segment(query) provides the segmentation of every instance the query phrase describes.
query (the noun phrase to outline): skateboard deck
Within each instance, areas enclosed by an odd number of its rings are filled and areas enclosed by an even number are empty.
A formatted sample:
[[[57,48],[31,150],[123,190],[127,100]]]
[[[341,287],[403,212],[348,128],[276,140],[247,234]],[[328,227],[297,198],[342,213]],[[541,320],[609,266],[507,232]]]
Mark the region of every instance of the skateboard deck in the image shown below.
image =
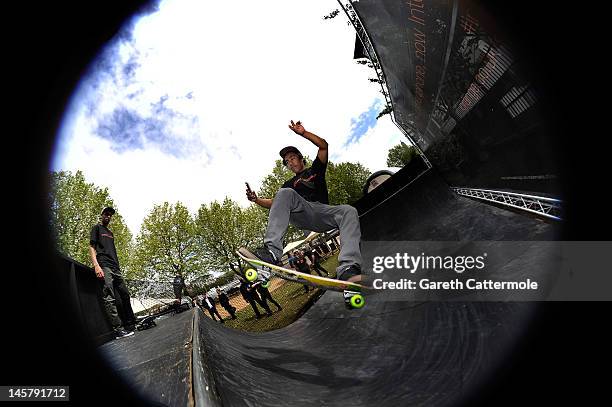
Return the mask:
[[[236,253],[240,258],[257,269],[258,274],[257,279],[266,280],[274,275],[286,280],[308,285],[323,289],[341,292],[348,291],[363,292],[367,291],[368,287],[358,283],[339,280],[327,277],[318,276],[300,272],[265,262],[259,259],[247,249],[241,247]]]

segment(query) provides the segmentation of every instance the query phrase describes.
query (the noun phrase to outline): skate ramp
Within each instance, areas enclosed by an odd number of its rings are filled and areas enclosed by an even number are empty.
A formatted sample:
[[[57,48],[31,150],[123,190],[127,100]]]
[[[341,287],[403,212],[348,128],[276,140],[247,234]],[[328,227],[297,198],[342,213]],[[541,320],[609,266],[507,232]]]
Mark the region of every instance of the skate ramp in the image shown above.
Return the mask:
[[[511,350],[526,328],[537,306],[533,303],[437,302],[389,301],[370,295],[366,308],[359,310],[346,310],[338,293],[328,292],[302,318],[283,329],[259,334],[240,332],[222,327],[198,313],[200,351],[215,382],[213,392],[222,405],[241,406],[334,405],[457,405],[472,395],[510,355]],[[363,238],[385,240],[551,240],[557,232],[554,225],[456,196],[432,170],[361,217]]]
[[[157,320],[157,327],[143,331],[136,331],[134,336],[108,342],[98,349],[108,363],[130,388],[150,405],[171,406],[188,406],[192,400],[191,377],[192,356],[191,347],[193,332],[193,309],[176,315],[167,315]]]
[[[347,311],[338,296],[328,292],[303,318],[286,328],[263,334],[253,334],[225,329],[199,313],[201,352],[208,362],[204,368],[209,370],[215,378],[214,392],[221,405],[234,406],[317,406],[321,405],[336,406],[349,404],[358,406],[439,405],[456,405],[468,397],[507,354],[513,340],[522,330],[515,321],[528,318],[531,308],[525,303],[480,303],[426,303],[404,302],[370,303],[361,311]]]
[[[195,405],[256,406],[378,405],[383,406],[412,405],[458,405],[479,390],[510,357],[512,350],[527,328],[537,308],[537,303],[497,302],[445,302],[389,301],[377,295],[368,296],[368,305],[360,310],[346,310],[339,293],[327,292],[299,320],[282,329],[264,333],[249,333],[228,328],[208,318],[199,310],[190,311],[193,321],[182,315],[169,319],[151,330],[137,333],[131,344],[129,339],[103,345],[109,355],[114,355],[113,364],[144,397],[166,405],[183,405],[186,400],[193,400]],[[427,171],[406,187],[394,192],[380,190],[382,204],[368,210],[362,217],[363,239],[457,241],[470,239],[533,240],[552,239],[556,234],[555,225],[456,196],[434,171]],[[158,344],[148,348],[143,343]]]

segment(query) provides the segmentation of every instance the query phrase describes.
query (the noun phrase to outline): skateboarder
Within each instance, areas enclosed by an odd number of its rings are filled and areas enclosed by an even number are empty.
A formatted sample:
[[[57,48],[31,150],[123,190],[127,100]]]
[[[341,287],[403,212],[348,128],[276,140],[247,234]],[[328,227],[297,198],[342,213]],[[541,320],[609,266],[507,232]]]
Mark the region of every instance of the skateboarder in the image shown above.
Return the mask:
[[[357,210],[349,205],[330,206],[325,176],[328,159],[328,142],[304,128],[300,121],[294,123],[292,119],[289,127],[293,132],[313,143],[319,149],[311,167],[305,168],[306,161],[300,151],[295,146],[288,146],[279,151],[284,163],[296,176],[286,181],[273,198],[261,198],[247,186],[247,199],[270,210],[269,220],[264,240],[264,246],[253,251],[258,258],[269,263],[278,264],[283,252],[282,239],[290,223],[300,229],[318,232],[324,232],[338,227],[342,244],[338,259],[339,265],[337,269],[338,280],[361,281],[361,274],[360,227]]]
[[[101,211],[100,222],[92,227],[90,234],[90,243],[89,252],[96,276],[103,286],[102,292],[105,308],[115,333],[116,338],[123,338],[135,334],[132,328],[135,324],[135,318],[130,301],[130,295],[121,273],[112,231],[108,227],[115,210],[111,207],[106,207]]]

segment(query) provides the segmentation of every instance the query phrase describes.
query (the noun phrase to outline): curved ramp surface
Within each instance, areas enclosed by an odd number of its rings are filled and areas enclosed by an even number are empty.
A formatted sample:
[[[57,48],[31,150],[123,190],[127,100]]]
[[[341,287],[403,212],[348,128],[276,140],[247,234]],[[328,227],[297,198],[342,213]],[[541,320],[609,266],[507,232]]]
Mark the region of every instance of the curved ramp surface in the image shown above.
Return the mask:
[[[100,347],[99,351],[105,356],[107,361],[133,390],[137,394],[146,400],[147,405],[176,406],[192,405],[192,357],[193,317],[194,309],[175,315],[167,315],[157,320],[157,327],[142,331],[137,331],[134,336],[109,342]]]
[[[532,317],[537,305],[533,303],[509,303],[385,301],[377,296],[369,297],[367,306],[360,310],[346,310],[338,293],[327,292],[302,318],[286,328],[261,334],[241,332],[220,326],[198,312],[200,354],[206,362],[201,368],[213,377],[214,388],[210,389],[221,404],[234,406],[339,405],[452,405],[460,403],[474,392],[506,358]],[[456,196],[431,170],[389,199],[379,199],[382,204],[362,216],[362,229],[364,240],[552,240],[556,233],[554,225]],[[386,194],[382,186],[379,194]]]
[[[452,405],[464,399],[499,360],[520,330],[515,324],[499,324],[503,320],[523,317],[530,310],[526,304],[482,304],[394,302],[371,304],[359,311],[346,311],[336,296],[328,292],[305,317],[287,328],[263,334],[252,334],[225,329],[199,313],[201,328],[202,350],[209,362],[207,367],[215,376],[216,392],[224,406],[276,406],[299,405],[307,406],[372,405]]]
[[[297,321],[283,329],[264,333],[250,333],[227,328],[206,317],[199,309],[161,320],[157,328],[137,333],[135,337],[109,343],[102,347],[110,362],[137,391],[153,402],[167,405],[282,406],[340,406],[457,405],[468,400],[493,377],[497,368],[507,363],[513,350],[534,317],[539,304],[531,302],[496,302],[392,301],[380,294],[368,295],[366,308],[347,311],[340,293],[327,292]],[[424,173],[406,185],[393,186],[402,176],[401,170],[394,181],[378,188],[372,196],[379,206],[356,205],[360,208],[363,239],[394,242],[411,240],[447,242],[501,240],[535,242],[539,240],[555,240],[555,225],[457,196],[432,170]],[[518,259],[523,268],[540,258],[536,249],[503,259],[509,263]]]

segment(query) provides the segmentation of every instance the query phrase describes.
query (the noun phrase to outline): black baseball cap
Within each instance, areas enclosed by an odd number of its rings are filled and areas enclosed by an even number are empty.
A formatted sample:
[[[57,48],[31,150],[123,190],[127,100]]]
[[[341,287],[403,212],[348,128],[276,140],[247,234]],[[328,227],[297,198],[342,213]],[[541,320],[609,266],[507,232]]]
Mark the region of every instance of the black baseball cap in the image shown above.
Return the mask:
[[[301,159],[302,155],[301,153],[296,147],[292,146],[287,146],[280,150],[279,154],[284,160],[284,158],[288,153],[292,152],[297,154]]]
[[[283,164],[286,165],[286,163],[285,156],[289,153],[293,153],[297,154],[300,158],[303,158],[303,156],[299,150],[296,147],[292,146],[288,146],[281,149],[279,153],[283,160]]]
[[[115,210],[111,207],[106,207],[101,211],[101,215],[105,213],[105,212],[109,212],[112,216],[113,215],[115,214]]]

